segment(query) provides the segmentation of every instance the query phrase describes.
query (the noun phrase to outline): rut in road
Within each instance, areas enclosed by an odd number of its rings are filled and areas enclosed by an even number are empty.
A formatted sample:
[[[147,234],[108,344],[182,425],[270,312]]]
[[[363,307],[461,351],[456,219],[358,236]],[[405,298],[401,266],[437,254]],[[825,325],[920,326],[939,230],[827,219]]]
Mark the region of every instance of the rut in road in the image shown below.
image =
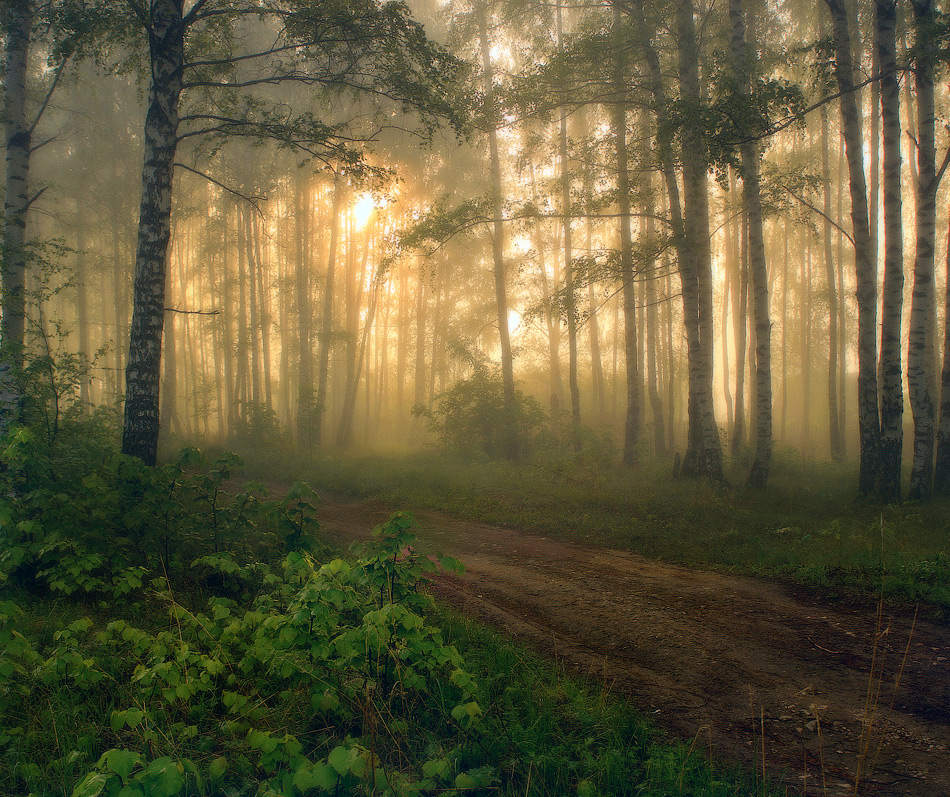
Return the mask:
[[[455,555],[467,566],[464,576],[440,576],[432,585],[433,594],[469,615],[485,621],[582,674],[602,679],[668,730],[723,758],[761,769],[763,755],[769,775],[798,793],[835,795],[858,794],[877,795],[950,795],[950,628],[914,618],[913,610],[886,611],[879,619],[873,601],[864,606],[829,604],[799,589],[764,580],[720,574],[657,562],[627,552],[580,545],[512,529],[465,521],[434,512],[415,513],[420,551]],[[342,543],[367,538],[373,526],[385,520],[393,509],[378,502],[330,500],[319,512],[325,535]]]

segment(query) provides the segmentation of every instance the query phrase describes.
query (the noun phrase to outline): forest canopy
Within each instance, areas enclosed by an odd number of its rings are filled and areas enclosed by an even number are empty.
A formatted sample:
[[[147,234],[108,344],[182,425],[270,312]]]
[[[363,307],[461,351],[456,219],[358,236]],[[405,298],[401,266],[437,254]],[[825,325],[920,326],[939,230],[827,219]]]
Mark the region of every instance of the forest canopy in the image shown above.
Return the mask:
[[[950,364],[946,362],[945,202],[939,201],[945,164],[947,16],[931,2],[786,5],[752,2],[656,4],[635,0],[602,4],[330,2],[14,2],[4,3],[4,120],[6,135],[3,295],[3,409],[6,425],[55,412],[120,412],[123,450],[154,464],[160,439],[235,441],[257,425],[297,450],[439,443],[448,431],[424,423],[465,386],[497,379],[501,403],[491,418],[492,455],[520,461],[542,444],[579,452],[599,439],[617,447],[624,463],[679,454],[680,473],[723,480],[726,462],[746,462],[748,484],[765,487],[775,446],[793,446],[809,457],[858,460],[861,492],[900,496],[902,461],[911,463],[909,495],[923,498],[950,485]],[[526,397],[543,406],[550,435],[527,438],[518,415]],[[449,438],[471,439],[462,425]]]

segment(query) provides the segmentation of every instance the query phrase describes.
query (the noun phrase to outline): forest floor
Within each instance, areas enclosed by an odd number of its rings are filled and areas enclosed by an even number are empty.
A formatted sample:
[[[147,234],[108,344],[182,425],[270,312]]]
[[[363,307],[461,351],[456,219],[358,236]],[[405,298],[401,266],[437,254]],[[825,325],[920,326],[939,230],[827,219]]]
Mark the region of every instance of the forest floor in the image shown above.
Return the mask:
[[[915,618],[914,609],[878,607],[872,602],[828,602],[804,587],[660,563],[629,552],[582,545],[508,528],[470,522],[432,511],[415,512],[420,553],[440,552],[460,558],[467,568],[463,576],[439,575],[431,592],[465,614],[484,621],[554,659],[573,674],[600,680],[610,689],[623,693],[662,727],[718,757],[762,770],[797,793],[836,795],[855,794],[880,795],[950,795],[950,627]],[[319,514],[325,537],[341,544],[368,538],[370,529],[397,508],[378,501],[325,497]]]

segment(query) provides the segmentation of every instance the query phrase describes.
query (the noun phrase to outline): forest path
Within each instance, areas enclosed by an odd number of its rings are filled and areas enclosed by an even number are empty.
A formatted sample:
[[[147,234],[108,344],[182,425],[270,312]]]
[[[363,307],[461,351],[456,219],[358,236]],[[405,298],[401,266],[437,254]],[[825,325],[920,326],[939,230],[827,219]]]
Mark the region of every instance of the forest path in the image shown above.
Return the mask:
[[[919,620],[913,628],[913,612],[885,609],[881,622],[876,620],[876,607],[833,604],[818,599],[803,588],[661,563],[627,552],[571,543],[517,530],[461,520],[435,511],[415,512],[420,551],[454,555],[466,565],[464,576],[440,575],[431,586],[436,597],[532,646],[540,653],[629,696],[640,711],[699,748],[761,770],[763,764],[794,793],[852,795],[857,772],[862,795],[950,795],[950,628]],[[377,502],[327,497],[319,512],[324,535],[340,543],[368,539],[370,531],[396,508]],[[872,706],[870,735],[867,731],[868,704]]]

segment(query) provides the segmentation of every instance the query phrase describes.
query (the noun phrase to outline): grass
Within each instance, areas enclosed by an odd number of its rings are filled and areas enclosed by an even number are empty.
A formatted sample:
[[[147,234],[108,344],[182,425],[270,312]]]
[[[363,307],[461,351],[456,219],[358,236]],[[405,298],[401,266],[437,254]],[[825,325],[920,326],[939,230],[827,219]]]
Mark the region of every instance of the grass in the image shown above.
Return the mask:
[[[513,642],[447,608],[438,607],[438,623],[449,640],[466,653],[466,659],[481,680],[481,699],[489,709],[486,715],[485,753],[497,763],[511,794],[641,795],[645,797],[680,794],[771,794],[773,786],[738,768],[721,765],[696,746],[669,742],[624,699],[609,692],[602,682],[591,683],[566,676],[557,664],[542,659]]]
[[[285,460],[266,469],[270,477],[307,480],[318,490],[360,497],[374,497],[404,509],[435,509],[469,519],[506,525],[586,543],[627,549],[664,561],[792,581],[842,596],[878,596],[882,586],[887,600],[928,604],[932,615],[950,618],[950,503],[943,499],[926,504],[886,505],[857,495],[854,468],[806,461],[790,453],[776,455],[770,487],[764,492],[741,487],[741,467],[736,467],[730,486],[673,478],[669,465],[652,463],[629,469],[598,462],[576,462],[561,456],[519,465],[433,453],[406,455],[369,454],[296,462]]]
[[[700,746],[671,742],[627,703],[604,689],[566,676],[561,669],[478,624],[442,607],[433,609],[427,621],[441,628],[446,642],[457,646],[478,686],[474,698],[485,708],[478,726],[459,736],[447,731],[443,720],[451,700],[435,691],[426,706],[410,717],[378,713],[370,731],[365,720],[351,724],[356,742],[370,746],[385,760],[408,755],[424,760],[437,760],[441,750],[452,750],[453,768],[468,772],[491,771],[491,787],[459,791],[451,787],[437,790],[445,794],[558,796],[633,795],[655,797],[662,795],[765,795],[782,793],[757,775],[713,761]],[[203,773],[215,762],[227,758],[227,774],[221,783],[186,778],[179,795],[214,794],[227,783],[227,794],[256,794],[259,775],[251,752],[232,735],[181,734],[201,711],[213,711],[214,701],[206,698],[184,723],[156,697],[145,702],[129,680],[131,665],[103,640],[102,629],[117,616],[111,607],[5,592],[26,610],[17,627],[45,660],[30,691],[30,706],[7,715],[0,724],[0,762],[6,757],[6,774],[0,778],[5,793],[17,793],[28,784],[32,795],[70,795],[106,748],[140,749],[145,758],[187,762]],[[327,747],[320,738],[331,731],[305,719],[296,708],[296,697],[284,693],[259,722],[274,733],[293,733],[311,748]],[[96,682],[81,682],[75,672],[55,674],[57,656],[62,657],[63,633],[89,615],[90,629],[72,636],[68,649],[82,655],[90,671],[103,674]],[[143,738],[109,725],[114,712],[137,702],[150,716],[150,733]],[[155,611],[150,622],[141,617],[138,627],[151,634],[167,630],[167,619]],[[355,785],[331,793],[339,795],[371,793]],[[16,724],[15,738],[4,738],[3,728]]]

